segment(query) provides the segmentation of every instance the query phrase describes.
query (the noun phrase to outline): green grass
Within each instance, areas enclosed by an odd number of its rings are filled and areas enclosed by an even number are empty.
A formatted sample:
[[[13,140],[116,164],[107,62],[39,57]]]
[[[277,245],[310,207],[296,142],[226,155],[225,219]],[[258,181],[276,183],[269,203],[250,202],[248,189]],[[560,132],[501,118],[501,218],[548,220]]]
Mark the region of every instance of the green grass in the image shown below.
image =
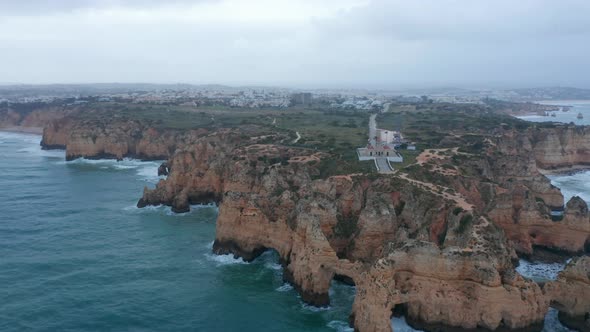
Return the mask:
[[[420,151],[404,150],[398,150],[397,152],[402,155],[403,159],[403,163],[396,163],[390,162],[391,166],[398,170],[406,167],[415,163],[417,157],[420,153]]]

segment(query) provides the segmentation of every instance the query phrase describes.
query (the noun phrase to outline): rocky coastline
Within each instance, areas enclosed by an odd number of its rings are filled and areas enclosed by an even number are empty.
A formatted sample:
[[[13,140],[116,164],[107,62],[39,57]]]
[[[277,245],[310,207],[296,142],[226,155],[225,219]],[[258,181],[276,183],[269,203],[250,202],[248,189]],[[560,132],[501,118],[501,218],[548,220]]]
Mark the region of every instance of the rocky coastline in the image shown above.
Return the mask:
[[[213,203],[219,206],[214,253],[229,254],[251,261],[267,250],[277,250],[284,273],[284,279],[293,285],[305,302],[319,306],[329,305],[329,283],[335,278],[345,279],[357,288],[351,315],[351,325],[358,331],[391,331],[389,321],[394,311],[402,311],[411,325],[431,331],[538,331],[550,306],[557,309],[562,322],[583,331],[589,331],[590,294],[588,254],[590,247],[590,215],[585,201],[575,197],[565,204],[559,189],[553,187],[541,171],[590,165],[590,141],[587,129],[567,126],[504,132],[489,139],[479,155],[447,151],[444,157],[431,161],[430,170],[455,159],[454,171],[440,177],[423,177],[420,169],[386,176],[367,174],[320,176],[322,163],[331,156],[323,152],[287,146],[288,135],[252,125],[229,129],[162,130],[138,120],[109,120],[101,123],[64,116],[45,122],[41,145],[46,149],[65,148],[67,161],[82,157],[91,159],[132,157],[147,160],[168,160],[160,169],[167,178],[160,181],[154,189],[145,188],[137,206],[170,205],[174,212],[187,212],[192,204]],[[533,256],[537,247],[585,257],[572,260],[556,281],[540,285],[519,275],[514,269],[518,256]],[[563,211],[557,221],[552,211]],[[276,143],[267,144],[269,134]]]
[[[284,266],[285,280],[293,284],[306,302],[320,306],[329,304],[328,287],[334,276],[345,276],[354,282],[358,291],[353,308],[353,326],[359,331],[390,331],[389,319],[396,305],[406,305],[408,321],[431,330],[538,330],[553,298],[537,283],[521,278],[513,269],[517,254],[533,254],[536,247],[550,248],[573,254],[586,254],[590,228],[590,218],[586,204],[578,198],[572,199],[564,208],[562,196],[537,169],[533,153],[523,154],[523,140],[531,140],[527,135],[503,137],[490,146],[503,151],[503,157],[491,155],[485,170],[496,185],[484,199],[482,185],[460,181],[450,184],[454,191],[464,194],[473,205],[472,211],[459,210],[454,199],[442,199],[416,182],[399,177],[337,176],[314,180],[313,175],[318,173],[311,151],[293,150],[275,145],[261,145],[254,142],[227,143],[228,139],[212,134],[193,146],[177,152],[167,163],[171,173],[152,190],[146,189],[138,206],[167,204],[180,211],[204,197],[220,205],[214,252],[221,254],[230,253],[250,261],[268,249],[277,250]],[[289,157],[287,165],[260,163],[261,158],[284,157]],[[550,211],[559,208],[565,212],[561,221],[552,221]]]

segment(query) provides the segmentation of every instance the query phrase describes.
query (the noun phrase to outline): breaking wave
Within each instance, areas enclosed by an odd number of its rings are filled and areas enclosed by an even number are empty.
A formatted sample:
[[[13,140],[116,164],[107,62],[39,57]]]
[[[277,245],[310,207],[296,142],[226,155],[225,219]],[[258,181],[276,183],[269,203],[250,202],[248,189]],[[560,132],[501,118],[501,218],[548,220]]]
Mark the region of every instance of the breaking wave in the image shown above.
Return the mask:
[[[239,264],[249,264],[246,262],[241,258],[234,258],[233,254],[219,255],[211,253],[206,253],[205,256],[208,260],[214,262],[218,266],[232,265]]]
[[[164,176],[158,176],[157,174],[158,168],[163,161],[144,161],[128,158],[119,161],[112,159],[101,159],[97,160],[80,158],[70,161],[64,162],[69,165],[80,165],[92,167],[96,167],[102,169],[128,171],[135,170],[136,175],[145,182],[155,183],[164,178]]]
[[[338,320],[332,320],[334,321],[330,321],[327,325],[327,327],[331,328],[338,332],[353,332],[354,330],[355,329],[351,328],[347,322]],[[395,330],[396,332],[399,330]]]
[[[572,330],[562,325],[558,318],[558,312],[555,308],[550,308],[544,319],[544,328],[542,332],[577,332],[574,330]]]
[[[276,287],[276,291],[281,292],[287,292],[292,290],[295,288],[290,284],[288,283],[284,283],[283,285],[277,288]]]
[[[43,150],[40,145],[41,135],[22,133],[0,132],[0,142],[7,145],[12,144],[18,144],[22,146],[23,142],[26,146],[15,151],[29,156],[36,157],[58,158],[65,159],[65,150]]]
[[[151,213],[157,212],[162,215],[180,217],[184,216],[189,215],[201,209],[207,208],[209,209],[213,208],[214,210],[218,208],[213,204],[208,205],[190,205],[190,212],[181,213],[177,213],[173,212],[170,206],[163,205],[153,206],[147,206],[139,209],[136,205],[131,205],[123,208],[123,210],[127,212],[136,214]],[[209,247],[212,248],[213,241]]]
[[[391,325],[394,331],[399,332],[422,332],[422,330],[418,330],[414,329],[410,326],[407,323],[405,317],[401,316],[403,317],[393,317],[391,320]]]
[[[573,196],[578,196],[585,200],[588,203],[590,203],[590,171],[576,172],[578,173],[559,175],[552,175],[548,176],[554,186],[559,187],[564,197],[565,202],[569,201]]]
[[[519,259],[519,265],[516,269],[517,272],[523,276],[534,280],[539,281],[556,280],[559,273],[564,269],[567,262],[563,263],[551,263],[533,262],[523,259]]]
[[[330,306],[326,306],[320,307],[307,304],[308,303],[301,302],[301,307],[306,310],[313,312],[317,312],[328,311],[332,309],[332,307]]]

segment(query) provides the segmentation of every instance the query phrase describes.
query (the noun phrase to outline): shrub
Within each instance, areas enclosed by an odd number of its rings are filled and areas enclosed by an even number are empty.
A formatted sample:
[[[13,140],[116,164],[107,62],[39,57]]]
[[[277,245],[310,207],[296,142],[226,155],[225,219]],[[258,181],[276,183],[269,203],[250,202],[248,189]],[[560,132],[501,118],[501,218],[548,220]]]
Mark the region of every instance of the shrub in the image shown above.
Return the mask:
[[[398,216],[402,213],[406,203],[404,202],[406,201],[401,201],[394,207],[396,216]]]
[[[473,216],[470,214],[465,214],[460,220],[459,225],[457,228],[457,233],[462,234],[466,231],[471,224],[473,220]]]

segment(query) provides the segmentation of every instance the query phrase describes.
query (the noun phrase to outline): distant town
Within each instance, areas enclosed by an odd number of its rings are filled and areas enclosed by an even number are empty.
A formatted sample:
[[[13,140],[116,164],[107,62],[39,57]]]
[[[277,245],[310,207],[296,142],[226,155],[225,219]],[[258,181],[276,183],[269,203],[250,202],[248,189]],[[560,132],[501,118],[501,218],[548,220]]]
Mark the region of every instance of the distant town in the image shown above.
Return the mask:
[[[178,105],[193,107],[221,106],[231,108],[284,108],[296,106],[307,107],[316,106],[326,108],[366,111],[381,111],[391,103],[445,102],[449,103],[482,103],[486,100],[493,99],[507,101],[530,102],[543,100],[590,99],[590,90],[563,87],[529,89],[497,90],[437,89],[416,91],[410,90],[400,91],[349,89],[318,89],[304,90],[270,87],[233,87],[218,85],[183,85],[131,84],[88,84],[82,85],[0,85],[0,104],[13,103],[50,103],[58,100],[72,105],[93,102],[121,102],[143,104]]]

